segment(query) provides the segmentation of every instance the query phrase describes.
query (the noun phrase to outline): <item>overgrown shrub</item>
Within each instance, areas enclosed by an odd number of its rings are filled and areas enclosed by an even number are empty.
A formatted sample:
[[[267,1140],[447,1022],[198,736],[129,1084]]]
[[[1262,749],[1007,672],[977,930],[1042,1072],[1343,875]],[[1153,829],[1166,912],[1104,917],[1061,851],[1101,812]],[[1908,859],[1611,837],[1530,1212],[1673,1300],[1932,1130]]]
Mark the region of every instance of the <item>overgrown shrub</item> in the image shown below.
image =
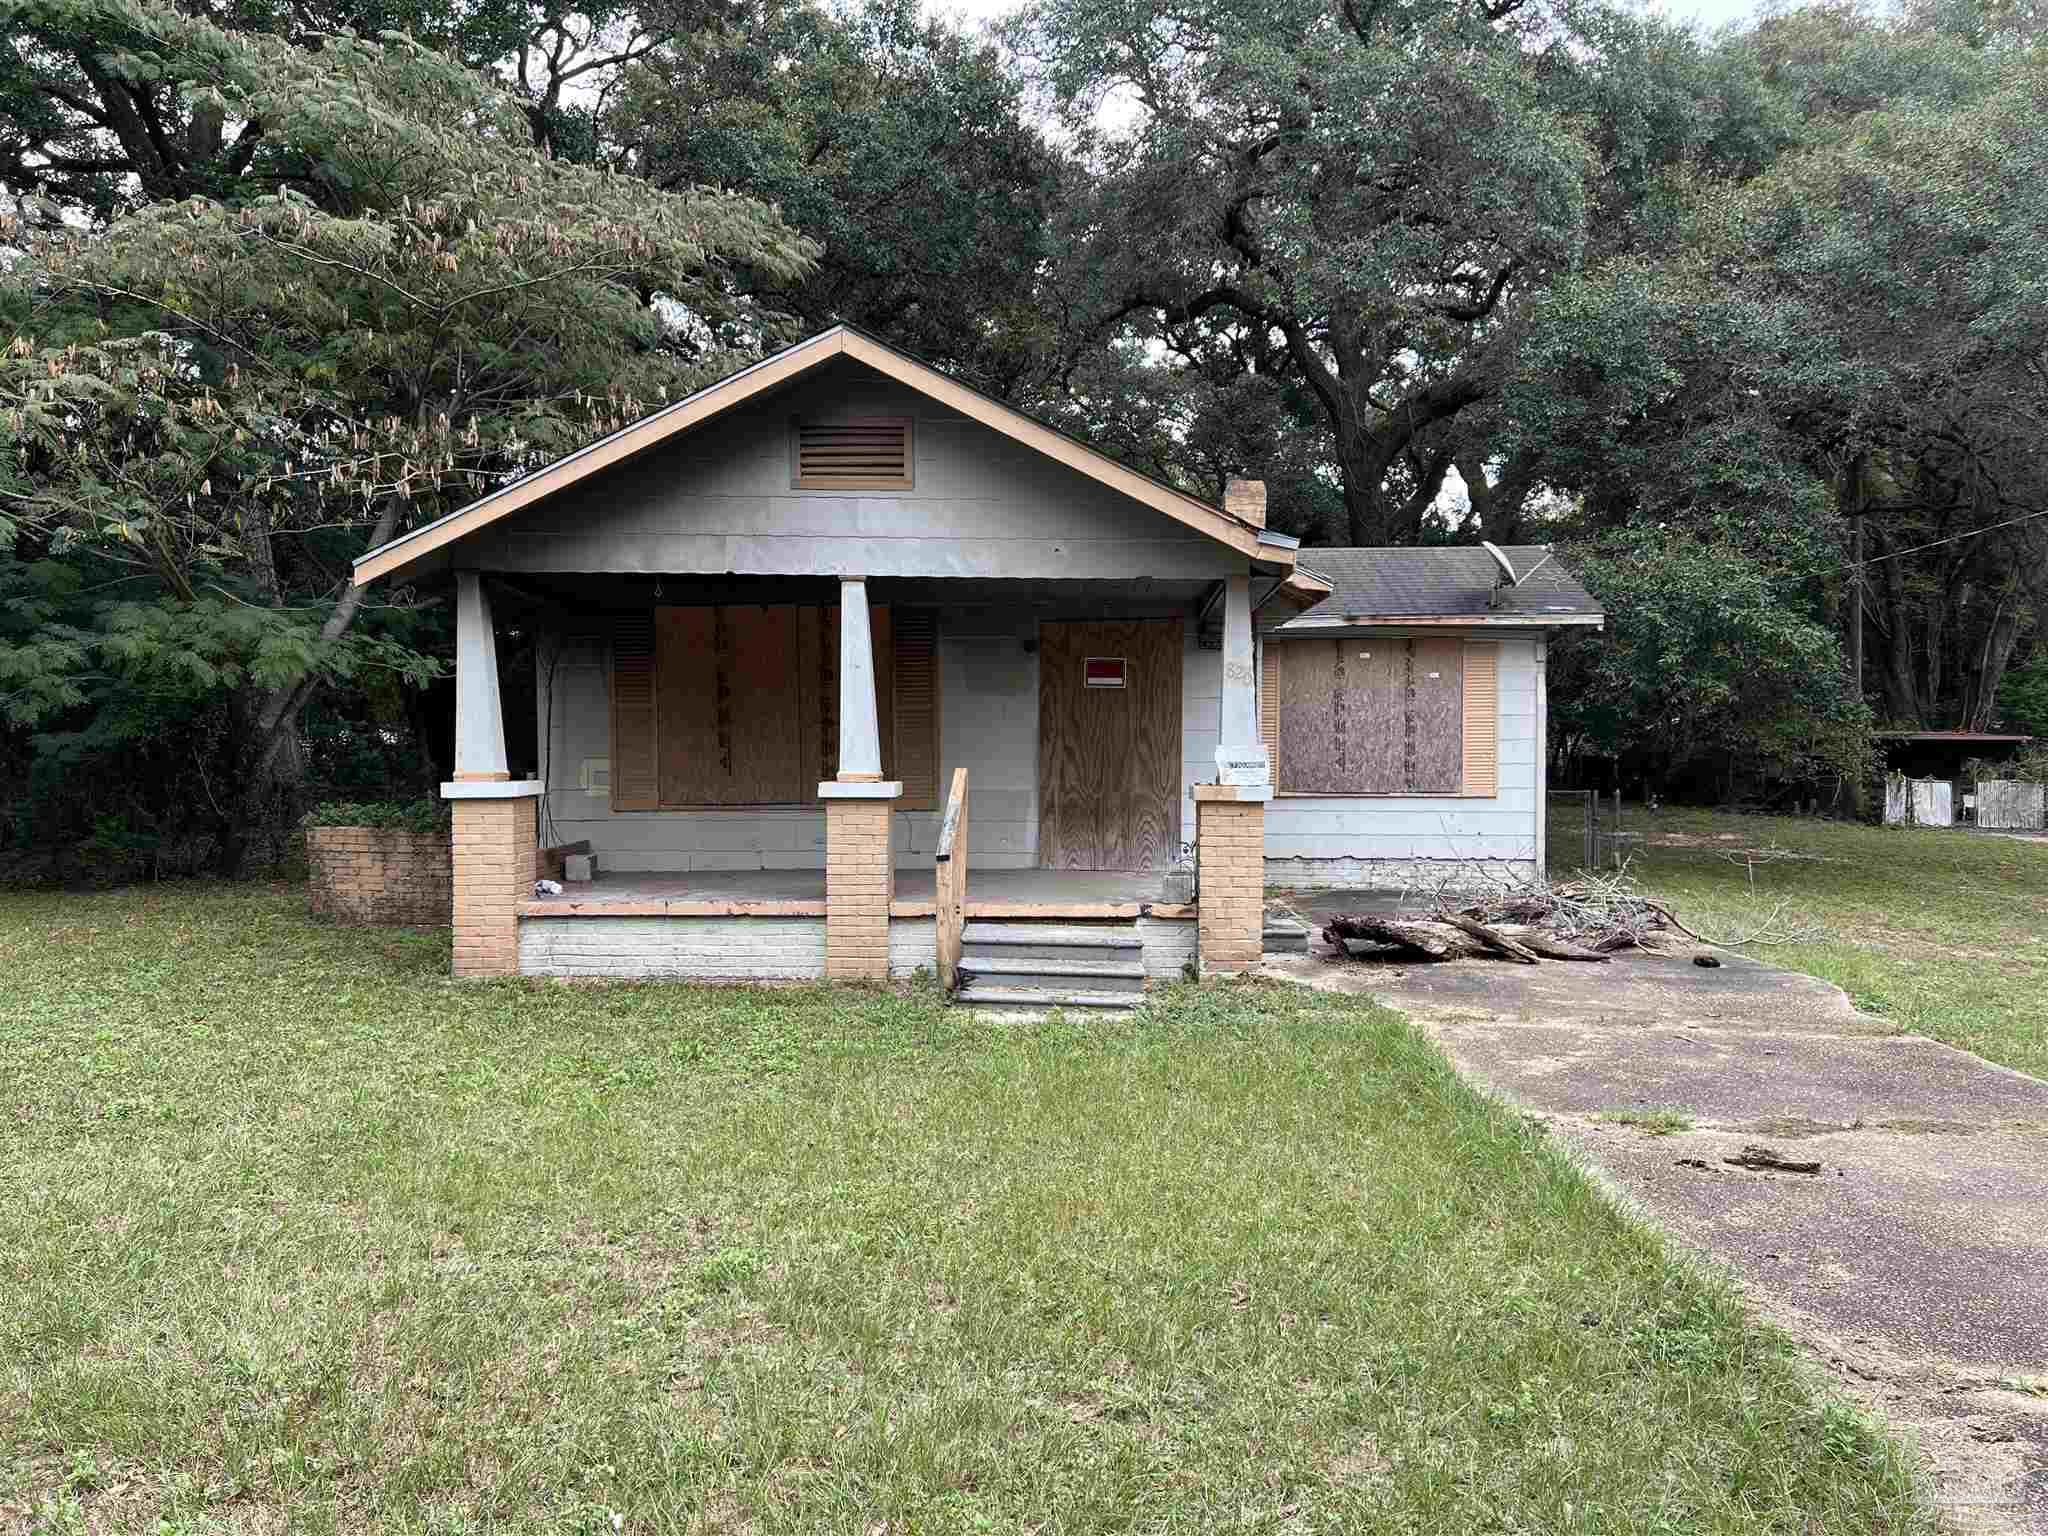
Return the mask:
[[[2048,783],[2048,743],[2034,743],[2013,757],[1994,761],[1973,758],[1964,764],[1965,777],[1975,780],[1979,779]]]
[[[423,834],[446,833],[450,825],[450,815],[445,804],[430,798],[401,801],[327,801],[314,806],[305,816],[304,825],[311,827],[363,827]]]

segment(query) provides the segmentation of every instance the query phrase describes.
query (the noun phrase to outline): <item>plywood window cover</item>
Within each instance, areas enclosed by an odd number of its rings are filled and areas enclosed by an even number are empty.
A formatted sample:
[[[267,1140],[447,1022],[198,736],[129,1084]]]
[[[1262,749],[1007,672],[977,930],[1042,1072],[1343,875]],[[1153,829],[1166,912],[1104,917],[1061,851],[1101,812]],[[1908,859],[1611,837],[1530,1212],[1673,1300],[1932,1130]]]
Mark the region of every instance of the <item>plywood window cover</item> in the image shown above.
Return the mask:
[[[1290,545],[1262,542],[1259,528],[1222,510],[1155,481],[873,339],[840,325],[796,344],[466,506],[356,559],[353,568],[354,581],[365,584],[406,570],[424,558],[556,492],[842,356],[851,358],[947,407],[1264,564],[1293,568],[1296,552]],[[1306,574],[1294,589],[1327,590],[1327,583]]]
[[[1269,699],[1278,706],[1278,686],[1267,692],[1266,671],[1287,641],[1268,641],[1261,646],[1261,732],[1272,758],[1275,783],[1273,794],[1276,799],[1305,800],[1403,800],[1498,799],[1498,696],[1496,690],[1492,724],[1495,734],[1492,760],[1486,765],[1493,784],[1487,789],[1468,788],[1475,766],[1469,735],[1462,747],[1465,758],[1465,781],[1455,790],[1437,791],[1404,789],[1396,791],[1313,791],[1289,790],[1278,786],[1283,771],[1280,762],[1277,710],[1271,723],[1271,736],[1267,735],[1266,711]],[[1465,644],[1462,662],[1468,669],[1474,664],[1474,651],[1491,652],[1487,663],[1495,668],[1497,689],[1498,643],[1473,641]],[[1380,636],[1391,643],[1410,643],[1406,637]]]
[[[797,418],[791,422],[791,486],[796,489],[825,490],[908,490],[914,488],[914,421],[901,415],[827,418]]]
[[[615,814],[686,812],[815,815],[825,802],[806,791],[798,800],[718,801],[661,799],[661,723],[657,632],[661,609],[713,612],[721,607],[791,607],[821,615],[838,612],[836,606],[800,603],[787,605],[665,604],[641,614],[620,615],[607,654],[609,686],[613,696],[611,739],[615,757],[619,741],[621,639],[647,629],[645,656],[634,655],[636,681],[644,672],[650,697],[644,706],[652,717],[647,725],[653,762],[652,783],[644,796],[620,798],[617,785],[611,786],[610,807]],[[917,767],[904,761],[910,750],[901,738],[905,700],[898,685],[898,621],[924,625],[929,694],[921,701],[928,717],[921,724],[929,733],[932,784],[922,795],[909,786],[894,805],[898,811],[936,809],[936,782],[942,723],[936,632],[929,608],[908,608],[900,611],[878,604],[870,609],[880,631],[875,641],[887,649],[876,657],[876,681],[885,749],[897,770]],[[819,657],[836,669],[836,637],[827,659],[821,626]],[[799,645],[798,664],[801,673],[804,659]],[[819,775],[831,776],[821,765]]]

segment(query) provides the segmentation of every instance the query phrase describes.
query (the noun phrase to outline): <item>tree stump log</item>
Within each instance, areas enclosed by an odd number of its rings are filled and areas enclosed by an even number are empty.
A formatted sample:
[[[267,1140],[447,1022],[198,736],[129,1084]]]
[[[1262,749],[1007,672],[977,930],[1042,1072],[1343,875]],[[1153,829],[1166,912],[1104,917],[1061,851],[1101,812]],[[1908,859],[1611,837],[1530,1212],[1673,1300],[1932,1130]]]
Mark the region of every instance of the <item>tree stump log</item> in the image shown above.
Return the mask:
[[[1354,913],[1331,916],[1323,926],[1325,940],[1343,949],[1347,941],[1380,945],[1437,960],[1468,958],[1484,952],[1481,943],[1447,924],[1401,920],[1372,914]]]

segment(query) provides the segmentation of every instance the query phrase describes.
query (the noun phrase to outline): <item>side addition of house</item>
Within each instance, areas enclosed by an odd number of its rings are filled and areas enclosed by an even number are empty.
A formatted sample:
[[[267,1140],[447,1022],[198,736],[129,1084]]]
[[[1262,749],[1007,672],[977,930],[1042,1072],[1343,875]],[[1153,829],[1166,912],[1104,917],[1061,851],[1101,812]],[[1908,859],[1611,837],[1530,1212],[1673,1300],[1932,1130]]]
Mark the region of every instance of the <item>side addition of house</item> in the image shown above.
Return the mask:
[[[1262,614],[1261,736],[1270,750],[1275,794],[1265,814],[1266,880],[1283,887],[1427,888],[1443,881],[1537,873],[1545,864],[1546,669],[1550,636],[1562,630],[1602,627],[1602,611],[1546,546],[1317,549],[1300,555],[1333,589],[1302,611],[1277,607]]]

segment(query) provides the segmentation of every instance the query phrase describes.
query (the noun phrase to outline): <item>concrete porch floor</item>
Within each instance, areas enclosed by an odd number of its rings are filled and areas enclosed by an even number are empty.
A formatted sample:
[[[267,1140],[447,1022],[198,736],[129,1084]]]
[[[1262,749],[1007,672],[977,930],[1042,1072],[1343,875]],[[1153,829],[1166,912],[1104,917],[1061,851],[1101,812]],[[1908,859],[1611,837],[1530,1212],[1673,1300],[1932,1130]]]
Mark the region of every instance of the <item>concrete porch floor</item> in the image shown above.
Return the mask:
[[[605,874],[586,884],[566,884],[560,896],[538,897],[522,905],[522,916],[735,915],[819,916],[825,912],[825,876],[822,868]],[[1195,907],[1161,901],[1162,875],[1160,871],[1095,871],[1032,869],[975,869],[969,865],[967,916],[1193,917]],[[892,917],[930,916],[933,909],[935,882],[932,866],[896,869]]]

